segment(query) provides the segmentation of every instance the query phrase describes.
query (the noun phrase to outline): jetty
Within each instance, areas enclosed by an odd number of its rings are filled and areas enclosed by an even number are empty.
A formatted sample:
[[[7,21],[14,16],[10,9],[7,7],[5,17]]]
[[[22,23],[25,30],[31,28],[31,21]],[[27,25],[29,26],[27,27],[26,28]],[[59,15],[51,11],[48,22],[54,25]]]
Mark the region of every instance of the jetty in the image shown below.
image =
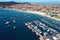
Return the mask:
[[[28,22],[24,24],[27,26],[31,31],[32,29],[32,33],[33,31],[38,37],[39,35],[39,40],[60,40],[59,36],[60,38],[60,36],[57,35],[60,35],[60,33],[55,30],[51,28],[39,21],[36,20],[32,22]]]

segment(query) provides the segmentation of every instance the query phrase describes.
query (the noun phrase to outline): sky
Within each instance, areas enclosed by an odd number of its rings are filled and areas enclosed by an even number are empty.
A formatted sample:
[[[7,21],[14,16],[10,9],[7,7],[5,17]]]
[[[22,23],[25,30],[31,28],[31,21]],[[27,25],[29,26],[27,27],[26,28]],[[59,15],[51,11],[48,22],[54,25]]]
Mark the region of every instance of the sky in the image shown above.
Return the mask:
[[[0,0],[0,2],[9,1],[21,2],[60,2],[60,0]]]

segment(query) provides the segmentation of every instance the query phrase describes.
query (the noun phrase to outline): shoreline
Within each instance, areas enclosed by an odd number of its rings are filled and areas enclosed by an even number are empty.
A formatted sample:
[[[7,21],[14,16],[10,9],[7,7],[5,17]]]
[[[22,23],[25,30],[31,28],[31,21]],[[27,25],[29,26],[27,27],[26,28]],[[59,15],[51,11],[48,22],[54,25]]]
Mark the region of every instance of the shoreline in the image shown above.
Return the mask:
[[[25,11],[16,9],[4,8],[2,9],[13,10],[21,12],[20,11],[22,12],[31,13],[43,16],[50,18],[54,20],[60,21],[60,19],[59,19],[52,17],[48,16],[50,15],[45,15],[45,13],[43,12],[31,11]]]
[[[44,15],[46,14],[42,12],[32,11],[21,11],[24,12],[31,13],[43,16],[50,18],[54,20],[60,21],[60,19],[54,18],[55,17],[51,17],[48,15]]]

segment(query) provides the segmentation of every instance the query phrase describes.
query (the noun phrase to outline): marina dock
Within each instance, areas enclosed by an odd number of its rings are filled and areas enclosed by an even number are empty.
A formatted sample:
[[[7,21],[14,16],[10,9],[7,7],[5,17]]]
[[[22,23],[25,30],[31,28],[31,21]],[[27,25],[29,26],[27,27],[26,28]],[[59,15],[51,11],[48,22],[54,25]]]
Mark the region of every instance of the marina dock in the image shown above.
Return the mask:
[[[32,22],[28,22],[24,24],[28,27],[28,28],[34,32],[35,32],[36,35],[39,36],[39,40],[60,40],[60,37],[59,39],[60,36],[57,36],[59,34],[60,35],[60,33],[55,30],[52,28],[51,28],[39,21],[36,20]]]

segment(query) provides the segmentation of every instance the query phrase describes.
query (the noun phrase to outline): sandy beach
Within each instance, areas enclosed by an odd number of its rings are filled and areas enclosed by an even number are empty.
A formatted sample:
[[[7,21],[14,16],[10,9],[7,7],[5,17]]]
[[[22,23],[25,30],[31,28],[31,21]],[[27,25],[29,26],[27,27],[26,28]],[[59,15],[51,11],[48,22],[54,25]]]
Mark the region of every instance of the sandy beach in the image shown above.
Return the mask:
[[[55,20],[60,21],[60,19],[54,18],[55,17],[51,17],[48,15],[44,15],[46,14],[42,12],[32,11],[22,11],[24,12],[36,14],[48,17]]]
[[[45,16],[55,20],[60,21],[60,19],[54,18],[55,17],[51,17],[48,15],[44,15],[46,14],[42,12],[32,11],[25,11],[16,9],[12,9],[4,8],[8,10],[13,10],[21,12],[33,13],[34,14]]]

